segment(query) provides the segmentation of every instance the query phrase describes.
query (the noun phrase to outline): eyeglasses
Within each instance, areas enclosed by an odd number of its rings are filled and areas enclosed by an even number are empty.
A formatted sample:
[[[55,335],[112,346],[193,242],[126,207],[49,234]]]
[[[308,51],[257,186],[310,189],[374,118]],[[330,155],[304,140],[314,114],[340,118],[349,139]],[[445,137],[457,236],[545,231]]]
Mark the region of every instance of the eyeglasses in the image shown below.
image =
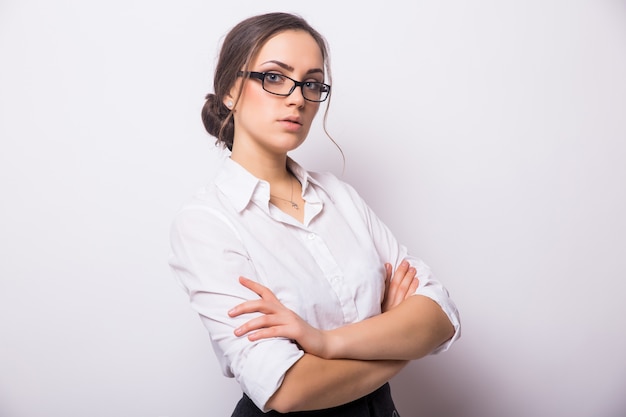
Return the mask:
[[[261,80],[262,88],[266,91],[272,94],[286,97],[293,93],[296,87],[301,87],[303,98],[308,101],[315,102],[323,102],[328,98],[331,87],[330,85],[315,81],[297,81],[291,78],[281,74],[270,72],[249,72],[239,71],[238,76]]]

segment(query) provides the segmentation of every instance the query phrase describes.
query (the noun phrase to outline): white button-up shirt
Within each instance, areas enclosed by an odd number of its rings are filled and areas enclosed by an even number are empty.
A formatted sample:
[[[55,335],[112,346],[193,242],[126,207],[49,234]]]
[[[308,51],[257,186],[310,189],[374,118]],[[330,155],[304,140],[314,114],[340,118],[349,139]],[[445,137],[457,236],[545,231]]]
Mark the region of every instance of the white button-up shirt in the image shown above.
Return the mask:
[[[266,410],[265,404],[282,382],[285,372],[305,353],[292,341],[281,337],[251,342],[245,337],[235,337],[233,330],[252,318],[252,314],[231,318],[227,313],[232,307],[249,299],[258,299],[258,295],[239,284],[238,277],[245,276],[271,289],[282,303],[317,329],[331,329],[360,321],[381,313],[381,304],[384,294],[385,261],[396,267],[405,258],[416,268],[420,283],[416,293],[432,298],[448,316],[455,329],[455,336],[436,351],[446,350],[460,335],[460,323],[457,310],[446,289],[433,276],[429,268],[418,258],[411,256],[361,198],[354,189],[331,174],[307,172],[290,159],[289,167],[302,185],[305,220],[301,223],[270,204],[270,184],[255,177],[233,160],[226,158],[213,180],[184,205],[173,221],[171,232],[172,253],[170,265],[176,277],[189,295],[191,303],[209,332],[213,347],[225,375],[236,378],[242,389],[260,409]]]

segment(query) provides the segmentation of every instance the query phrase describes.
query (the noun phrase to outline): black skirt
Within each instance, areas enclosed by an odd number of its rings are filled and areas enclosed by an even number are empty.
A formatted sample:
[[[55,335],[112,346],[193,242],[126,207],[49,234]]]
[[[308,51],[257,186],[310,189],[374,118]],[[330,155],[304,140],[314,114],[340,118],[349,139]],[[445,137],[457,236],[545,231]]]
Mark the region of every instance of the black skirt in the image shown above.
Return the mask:
[[[283,416],[306,417],[399,417],[392,399],[389,384],[387,383],[375,391],[359,399],[343,405],[327,409],[311,411],[305,411],[286,413],[279,413],[275,411],[263,412],[254,404],[248,396],[244,394],[242,398],[238,403],[231,417],[274,417]]]

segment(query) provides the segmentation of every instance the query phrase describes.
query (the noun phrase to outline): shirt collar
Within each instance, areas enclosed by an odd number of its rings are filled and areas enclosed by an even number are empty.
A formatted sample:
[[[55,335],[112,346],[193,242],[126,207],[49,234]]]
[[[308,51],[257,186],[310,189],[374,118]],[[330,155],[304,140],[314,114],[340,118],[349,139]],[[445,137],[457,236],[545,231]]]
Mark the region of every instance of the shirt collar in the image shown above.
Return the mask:
[[[215,181],[217,187],[231,202],[237,211],[241,212],[250,202],[254,193],[261,181],[250,173],[238,163],[227,157],[224,161],[221,169],[217,175]]]
[[[258,201],[259,203],[268,204],[269,200],[269,184],[265,181],[258,178],[253,175],[242,166],[229,157],[224,160],[223,166],[216,177],[215,183],[218,188],[231,202],[236,210],[240,212],[246,208],[251,201]],[[309,187],[312,186],[323,188],[308,172],[288,156],[287,161],[287,166],[302,185],[303,195],[306,195]]]
[[[302,188],[303,195],[307,195],[307,190],[310,185],[314,185],[323,189],[322,185],[314,178],[302,167],[299,164],[289,157],[287,159],[287,165],[288,169],[292,172],[301,184]]]

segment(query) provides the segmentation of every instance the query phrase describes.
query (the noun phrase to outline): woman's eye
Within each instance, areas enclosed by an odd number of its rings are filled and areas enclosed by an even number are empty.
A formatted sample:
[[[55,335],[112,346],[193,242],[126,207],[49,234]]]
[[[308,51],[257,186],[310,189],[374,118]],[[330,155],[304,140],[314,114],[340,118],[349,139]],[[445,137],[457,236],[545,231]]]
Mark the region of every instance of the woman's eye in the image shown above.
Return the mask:
[[[310,90],[318,92],[322,90],[322,83],[314,81],[309,81],[305,83],[304,86],[307,90]]]
[[[275,84],[282,83],[283,83],[285,79],[284,78],[282,75],[273,73],[267,73],[265,76],[265,78],[266,82],[275,83]]]

